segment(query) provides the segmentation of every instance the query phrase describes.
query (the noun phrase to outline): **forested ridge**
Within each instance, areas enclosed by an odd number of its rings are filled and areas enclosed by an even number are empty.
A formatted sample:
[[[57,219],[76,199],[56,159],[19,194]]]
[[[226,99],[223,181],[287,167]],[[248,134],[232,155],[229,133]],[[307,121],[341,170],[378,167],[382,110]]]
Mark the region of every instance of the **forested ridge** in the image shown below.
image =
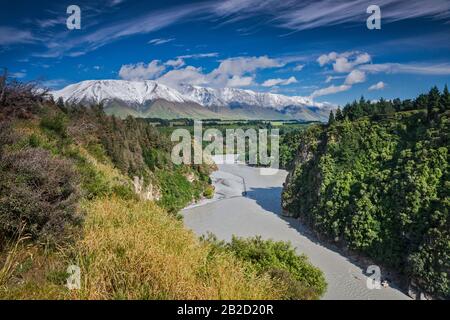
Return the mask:
[[[287,214],[300,218],[307,223],[317,232],[336,242],[371,258],[383,265],[394,269],[434,297],[450,297],[450,239],[449,196],[450,186],[448,166],[449,156],[450,94],[446,85],[442,93],[436,87],[412,100],[380,100],[374,103],[361,99],[331,113],[328,125],[311,126],[297,137],[297,148],[294,162],[283,191],[283,207]]]

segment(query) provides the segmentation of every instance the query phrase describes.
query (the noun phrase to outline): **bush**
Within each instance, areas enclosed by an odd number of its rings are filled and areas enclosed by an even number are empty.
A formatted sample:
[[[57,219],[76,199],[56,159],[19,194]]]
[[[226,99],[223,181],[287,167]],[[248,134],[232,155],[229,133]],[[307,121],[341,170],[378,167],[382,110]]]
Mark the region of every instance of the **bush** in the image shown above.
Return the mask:
[[[161,188],[162,194],[162,198],[160,204],[167,210],[172,213],[175,213],[184,207],[186,204],[191,202],[194,198],[192,185],[189,182],[184,175],[179,172],[174,172],[164,171],[160,170],[162,171],[157,171],[157,175],[158,183]]]
[[[217,250],[224,250],[232,253],[239,259],[250,263],[251,267],[259,274],[266,273],[270,275],[276,281],[281,283],[285,290],[285,299],[318,299],[325,293],[327,285],[323,273],[317,268],[310,264],[310,263],[305,255],[297,255],[290,243],[280,241],[276,242],[272,240],[262,240],[261,237],[248,238],[248,239],[233,237],[230,243],[220,242],[212,234],[207,238],[203,238],[203,240],[213,244]]]
[[[8,119],[19,118],[30,118],[39,111],[41,105],[48,96],[48,90],[44,90],[36,83],[31,82],[27,83],[23,83],[9,79],[6,70],[0,76],[0,119],[4,118]]]
[[[55,114],[57,115],[48,116],[44,117],[41,121],[41,126],[46,129],[50,130],[56,133],[63,138],[67,136],[67,120],[64,114],[60,113]]]
[[[207,198],[208,199],[212,199],[214,196],[214,188],[212,186],[208,186],[208,188],[207,186],[203,193],[203,196]]]
[[[77,203],[80,197],[78,185],[78,178],[71,163],[68,161],[52,157],[50,153],[42,149],[34,149],[29,148],[13,153],[3,153],[0,157],[0,237],[10,238],[22,230],[32,238],[47,242],[59,241],[65,238],[71,228],[81,222],[81,216],[77,208]]]

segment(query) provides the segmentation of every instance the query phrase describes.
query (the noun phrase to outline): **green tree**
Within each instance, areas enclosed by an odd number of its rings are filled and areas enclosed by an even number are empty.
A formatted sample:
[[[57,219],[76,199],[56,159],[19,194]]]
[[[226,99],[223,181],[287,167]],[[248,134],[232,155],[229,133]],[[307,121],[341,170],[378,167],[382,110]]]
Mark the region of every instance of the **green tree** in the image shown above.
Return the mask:
[[[440,109],[440,93],[438,88],[436,87],[438,86],[434,86],[429,92],[428,97],[428,106],[427,104],[428,115],[429,119],[433,116],[434,112]]]
[[[450,110],[450,92],[449,92],[447,84],[446,84],[443,91],[442,98],[441,110]]]
[[[336,121],[340,121],[344,120],[344,118],[342,112],[340,108],[339,107],[336,111],[336,115],[335,117]]]
[[[336,122],[335,117],[335,116],[332,110],[330,112],[328,123],[329,126],[334,124]]]

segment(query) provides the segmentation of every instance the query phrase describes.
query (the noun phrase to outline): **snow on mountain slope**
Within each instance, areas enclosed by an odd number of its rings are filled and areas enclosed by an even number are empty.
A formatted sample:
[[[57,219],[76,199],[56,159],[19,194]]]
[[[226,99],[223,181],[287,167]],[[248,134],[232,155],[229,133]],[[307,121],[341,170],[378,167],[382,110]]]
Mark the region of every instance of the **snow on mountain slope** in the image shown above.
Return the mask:
[[[289,106],[319,106],[310,99],[306,97],[301,97],[297,96],[291,97],[278,94],[258,92],[247,90],[231,88],[216,89],[186,85],[181,87],[180,91],[191,99],[204,106],[227,106],[235,104],[256,106],[268,108],[273,108],[279,110]]]
[[[56,99],[62,97],[64,101],[76,103],[85,102],[101,102],[111,100],[118,100],[131,103],[142,104],[148,101],[160,99],[178,103],[196,102],[183,95],[176,90],[151,80],[145,81],[106,80],[90,80],[70,85],[58,91],[51,92]]]
[[[255,106],[280,110],[289,106],[322,106],[305,97],[291,97],[278,94],[256,92],[249,90],[230,88],[217,89],[186,85],[177,90],[151,80],[143,81],[107,80],[89,80],[67,86],[61,90],[52,93],[56,100],[60,97],[65,101],[78,103],[81,102],[99,102],[111,100],[119,100],[132,103],[141,104],[159,99],[177,103],[197,103],[205,107],[218,106],[227,106],[244,105]]]

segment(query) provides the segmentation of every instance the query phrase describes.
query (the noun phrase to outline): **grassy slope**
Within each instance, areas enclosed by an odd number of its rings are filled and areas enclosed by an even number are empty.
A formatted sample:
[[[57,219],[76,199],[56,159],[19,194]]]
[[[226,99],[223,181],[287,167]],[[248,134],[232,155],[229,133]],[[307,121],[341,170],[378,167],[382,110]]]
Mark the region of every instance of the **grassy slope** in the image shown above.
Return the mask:
[[[27,241],[26,237],[8,243],[0,255],[0,298],[5,299],[194,299],[260,299],[281,297],[281,293],[266,276],[259,276],[247,270],[243,263],[229,254],[210,255],[211,246],[198,241],[193,233],[184,229],[182,223],[152,202],[133,199],[123,199],[113,194],[84,201],[85,222],[74,243],[53,249],[46,249]],[[84,149],[74,146],[78,153],[86,158],[97,173],[103,177],[103,182],[113,189],[114,185],[129,182],[128,178],[109,165],[99,162]],[[82,272],[82,290],[72,293],[63,287],[67,275],[64,270],[71,264],[80,265]],[[46,136],[36,127],[19,123],[16,128],[25,137],[26,133]]]
[[[44,108],[39,116],[26,120],[14,119],[12,128],[20,136],[18,141],[6,148],[6,153],[13,153],[23,149],[41,149],[50,151],[51,157],[70,161],[79,175],[83,197],[78,207],[84,216],[83,226],[71,230],[70,241],[60,242],[56,245],[42,245],[21,232],[0,246],[0,299],[277,299],[291,296],[287,285],[281,284],[266,272],[257,272],[250,264],[228,251],[217,251],[214,244],[199,241],[192,232],[184,229],[182,222],[152,201],[141,201],[131,190],[131,177],[115,167],[91,134],[87,135],[81,131],[78,137],[75,133],[69,136],[59,126],[60,111],[51,106]],[[64,285],[68,276],[65,269],[72,263],[81,267],[82,287],[80,291],[69,291]],[[169,183],[167,190],[162,187],[162,192],[169,192],[183,178],[183,172],[177,172],[172,168],[163,169],[172,177],[156,177],[162,184]],[[82,125],[76,128],[90,127],[87,119],[77,118]],[[316,294],[307,294],[304,298],[318,298]],[[306,260],[301,262],[307,268],[313,268]],[[188,195],[183,201],[190,201],[192,196]],[[8,195],[2,195],[3,199],[8,199]],[[45,122],[42,117],[49,117]]]

